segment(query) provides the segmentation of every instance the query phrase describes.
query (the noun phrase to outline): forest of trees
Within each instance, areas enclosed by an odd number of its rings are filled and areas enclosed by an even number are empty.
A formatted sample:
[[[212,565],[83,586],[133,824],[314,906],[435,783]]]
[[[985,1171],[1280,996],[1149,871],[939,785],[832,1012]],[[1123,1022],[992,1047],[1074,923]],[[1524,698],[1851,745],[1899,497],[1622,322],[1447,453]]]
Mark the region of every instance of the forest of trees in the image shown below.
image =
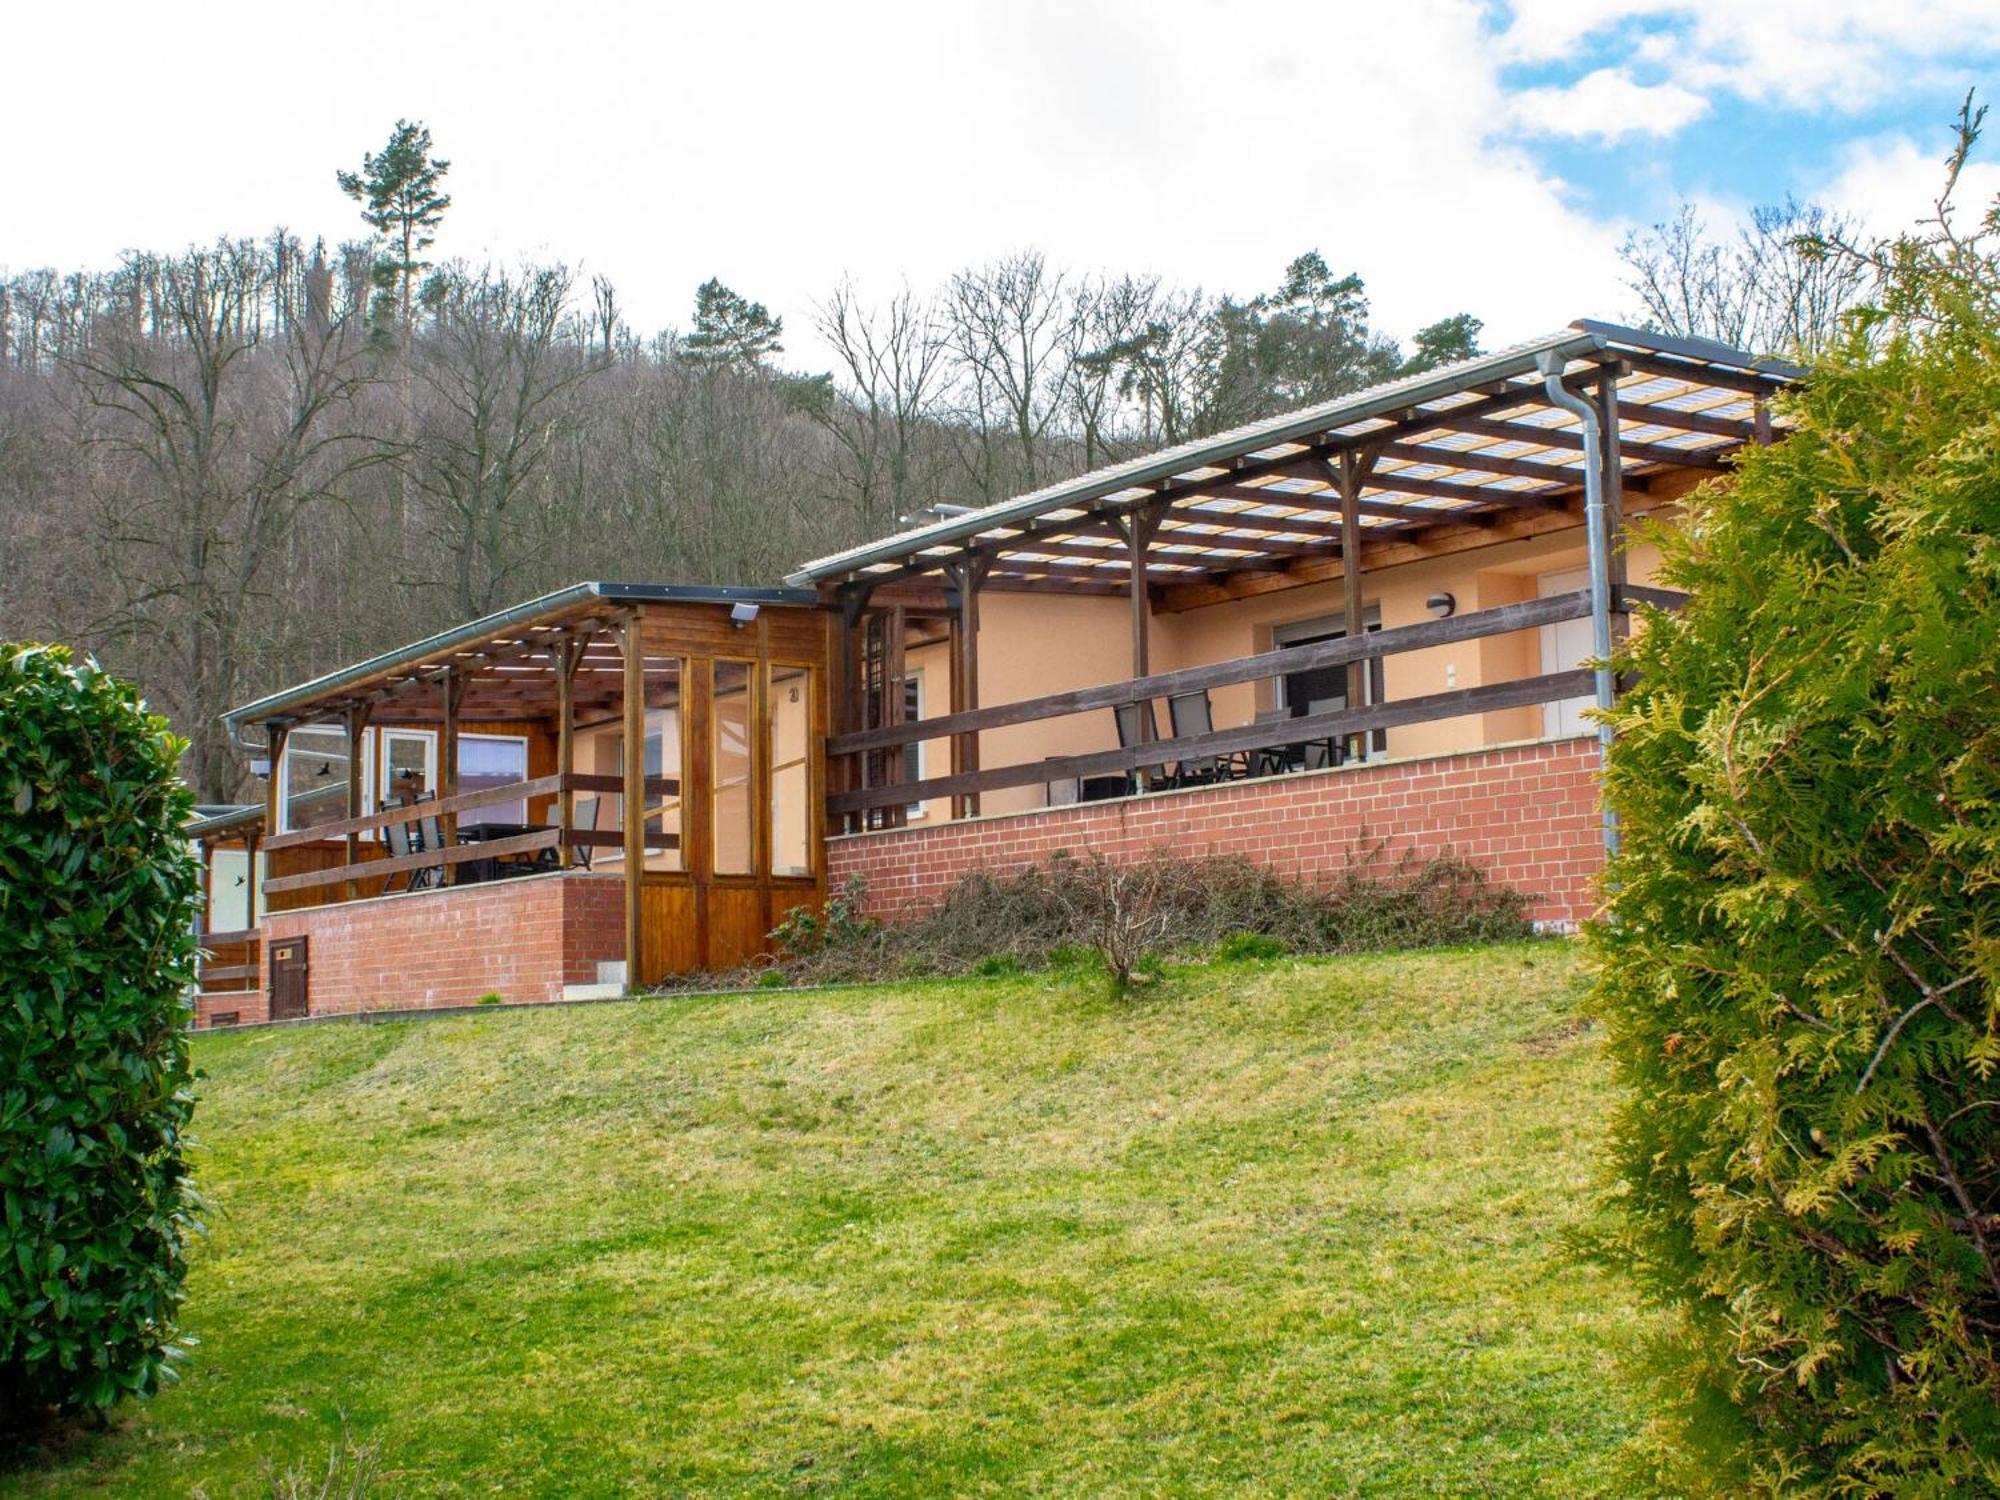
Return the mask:
[[[451,204],[423,127],[400,123],[387,146],[336,181],[357,203],[369,235],[336,246],[284,232],[165,254],[131,254],[110,271],[35,270],[0,278],[0,638],[71,641],[137,681],[193,742],[188,774],[201,797],[221,800],[242,790],[242,767],[223,741],[218,714],[257,694],[579,578],[771,583],[799,561],[895,529],[934,504],[982,505],[1103,464],[1476,353],[1480,320],[1460,312],[1419,331],[1407,352],[1371,327],[1364,283],[1307,252],[1261,295],[1218,296],[1149,276],[1074,272],[1027,251],[966,268],[928,292],[832,285],[811,316],[835,368],[806,374],[786,365],[782,321],[717,280],[698,288],[688,328],[645,334],[628,326],[614,285],[559,263],[496,266],[427,258]],[[1626,251],[1680,259],[1723,287],[1737,271],[1690,220]],[[1634,279],[1654,321],[1692,333],[1729,297],[1654,297]]]

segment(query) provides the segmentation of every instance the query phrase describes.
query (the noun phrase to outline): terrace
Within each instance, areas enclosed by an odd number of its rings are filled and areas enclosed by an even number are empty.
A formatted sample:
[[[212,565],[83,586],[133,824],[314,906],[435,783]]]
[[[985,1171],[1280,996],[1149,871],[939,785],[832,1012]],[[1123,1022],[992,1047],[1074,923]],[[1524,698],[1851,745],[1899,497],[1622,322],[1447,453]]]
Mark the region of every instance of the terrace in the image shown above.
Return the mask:
[[[1129,462],[807,564],[786,581],[814,589],[841,620],[828,766],[835,869],[917,900],[936,892],[896,877],[919,844],[936,861],[949,824],[1036,815],[1035,850],[1066,837],[1051,818],[1068,808],[1071,846],[1092,845],[1107,826],[1079,804],[1161,795],[1246,801],[1240,783],[1293,776],[1379,775],[1384,767],[1571,740],[1592,733],[1584,713],[1611,685],[1588,665],[1641,605],[1675,602],[1651,583],[1658,551],[1627,528],[1636,517],[1671,523],[1678,499],[1703,480],[1727,473],[1735,452],[1782,435],[1772,404],[1797,368],[1720,346],[1585,320],[1546,338]],[[1574,881],[1552,920],[1576,920],[1585,883]],[[1003,828],[981,834],[985,860],[1008,859]]]

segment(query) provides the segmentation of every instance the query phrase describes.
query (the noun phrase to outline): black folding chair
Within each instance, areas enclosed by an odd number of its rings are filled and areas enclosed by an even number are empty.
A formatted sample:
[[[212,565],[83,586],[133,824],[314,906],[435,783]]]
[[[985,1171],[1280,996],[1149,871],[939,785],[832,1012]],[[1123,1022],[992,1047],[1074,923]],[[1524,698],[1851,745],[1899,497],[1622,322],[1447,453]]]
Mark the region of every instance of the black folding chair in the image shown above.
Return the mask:
[[[1265,776],[1283,774],[1296,768],[1294,760],[1295,753],[1302,753],[1303,747],[1292,744],[1276,744],[1258,748],[1252,755],[1254,775]],[[1256,712],[1255,723],[1260,727],[1284,722],[1292,716],[1286,708],[1275,708]]]
[[[1153,702],[1149,699],[1142,702],[1116,705],[1114,711],[1121,749],[1130,749],[1142,743],[1156,743],[1159,738]],[[1166,783],[1169,779],[1164,763],[1137,767],[1130,779],[1135,790],[1147,783]]]
[[[425,852],[443,850],[447,844],[440,816],[433,811],[418,820],[418,847]],[[414,873],[410,889],[414,890],[441,887],[446,882],[446,867],[441,864],[423,868]]]
[[[1201,690],[1170,696],[1169,701],[1170,722],[1175,739],[1201,737],[1214,732],[1211,703],[1208,690]],[[1249,774],[1248,756],[1240,751],[1222,755],[1197,757],[1179,763],[1176,768],[1176,780],[1182,784],[1205,784]]]
[[[573,808],[573,823],[572,832],[593,833],[597,830],[597,823],[601,799],[597,797],[576,799]],[[595,846],[588,841],[574,841],[571,846],[571,866],[588,870],[591,866]]]
[[[383,837],[388,857],[393,860],[418,851],[412,835],[412,825],[397,822],[383,825]],[[416,890],[418,878],[426,872],[419,869],[404,871],[401,877],[404,890]],[[399,877],[392,875],[385,880],[384,894],[396,888]]]

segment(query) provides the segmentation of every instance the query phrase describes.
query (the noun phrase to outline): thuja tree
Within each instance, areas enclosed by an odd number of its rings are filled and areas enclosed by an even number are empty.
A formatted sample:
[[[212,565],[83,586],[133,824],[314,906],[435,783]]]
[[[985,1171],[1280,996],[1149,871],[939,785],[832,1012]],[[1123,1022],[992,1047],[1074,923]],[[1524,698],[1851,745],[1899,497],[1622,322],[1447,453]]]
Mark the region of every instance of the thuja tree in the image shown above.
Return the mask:
[[[1592,938],[1602,967],[1596,995],[1625,1092],[1614,1130],[1616,1246],[1673,1311],[1660,1351],[1655,1457],[1674,1489],[1835,1494],[1990,1492],[2000,1481],[2000,919],[2000,278],[1983,246],[1942,229],[1879,253],[1880,300],[1784,403],[1792,435],[1745,457],[1734,480],[1692,498],[1684,527],[1663,537],[1667,581],[1693,595],[1678,617],[1654,616],[1623,656],[1639,681],[1617,711],[1605,791],[1622,819],[1625,849],[1608,874],[1608,920]]]
[[[174,1328],[196,1203],[183,1160],[183,1138],[192,1108],[187,993],[194,976],[199,870],[181,830],[192,803],[177,774],[183,746],[127,685],[60,648],[0,646],[0,1111],[0,1425],[52,1410],[106,1410],[123,1396],[151,1394],[179,1355]]]

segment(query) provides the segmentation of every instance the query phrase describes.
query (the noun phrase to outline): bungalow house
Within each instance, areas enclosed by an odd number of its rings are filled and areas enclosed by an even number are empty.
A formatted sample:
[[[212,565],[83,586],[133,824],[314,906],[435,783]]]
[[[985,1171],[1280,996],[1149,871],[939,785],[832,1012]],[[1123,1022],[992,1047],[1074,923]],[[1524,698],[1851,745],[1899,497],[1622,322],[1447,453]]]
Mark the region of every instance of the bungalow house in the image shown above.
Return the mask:
[[[1584,712],[1613,688],[1589,663],[1638,606],[1677,602],[1651,585],[1659,554],[1634,521],[1672,524],[1678,500],[1746,445],[1775,439],[1771,400],[1799,370],[1718,345],[1585,321],[1533,342],[1156,453],[804,564],[776,590],[584,582],[270,695],[226,715],[231,736],[268,774],[262,806],[214,810],[191,826],[208,862],[210,957],[200,1007],[205,1022],[604,994],[754,957],[785,914],[858,875],[885,915],[935,900],[966,870],[1019,868],[1062,848],[1133,857],[1159,847],[1237,852],[1307,879],[1386,852],[1455,850],[1528,894],[1536,919],[1561,927],[1587,916],[1605,835],[1596,806],[1597,731]]]

